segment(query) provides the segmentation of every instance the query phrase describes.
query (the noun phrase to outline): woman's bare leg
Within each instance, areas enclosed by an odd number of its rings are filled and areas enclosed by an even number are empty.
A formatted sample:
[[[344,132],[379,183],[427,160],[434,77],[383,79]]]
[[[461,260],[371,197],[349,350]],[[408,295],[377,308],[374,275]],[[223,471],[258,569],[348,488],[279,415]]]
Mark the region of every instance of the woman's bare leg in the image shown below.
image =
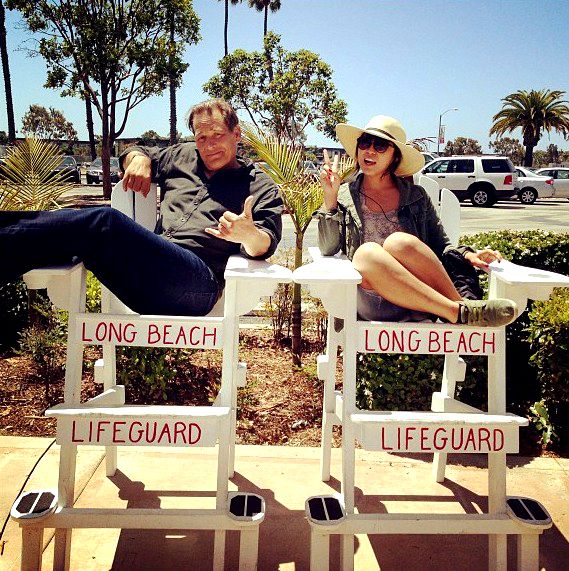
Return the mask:
[[[462,299],[441,262],[432,250],[423,242],[415,236],[402,232],[395,232],[384,241],[383,248],[389,253],[417,278],[437,291],[447,298],[454,301],[461,301]]]
[[[361,245],[354,254],[353,261],[354,266],[363,276],[362,286],[366,289],[372,289],[389,301],[397,305],[411,309],[435,314],[451,322],[457,322],[459,307],[457,300],[450,299],[417,277],[389,252],[377,243],[369,242]]]

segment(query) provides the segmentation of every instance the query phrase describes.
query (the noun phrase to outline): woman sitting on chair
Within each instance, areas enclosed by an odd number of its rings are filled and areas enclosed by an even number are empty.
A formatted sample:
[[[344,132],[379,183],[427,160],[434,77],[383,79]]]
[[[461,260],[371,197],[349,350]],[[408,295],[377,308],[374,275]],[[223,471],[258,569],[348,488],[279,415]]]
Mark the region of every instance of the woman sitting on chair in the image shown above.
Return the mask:
[[[424,157],[406,142],[405,131],[396,119],[380,115],[372,118],[363,129],[346,124],[337,124],[336,133],[347,154],[355,159],[359,170],[351,182],[340,185],[337,154],[332,162],[325,150],[325,164],[319,175],[324,193],[324,207],[319,212],[319,244],[323,255],[332,255],[341,250],[350,258],[363,279],[358,291],[358,315],[365,320],[400,321],[422,321],[439,317],[448,322],[482,326],[499,326],[512,322],[517,316],[516,303],[505,299],[481,300],[463,299],[474,296],[458,292],[442,261],[454,260],[454,267],[485,268],[490,262],[501,259],[499,252],[487,249],[476,252],[467,246],[452,247],[433,205],[423,188],[404,179],[420,170],[424,164]]]

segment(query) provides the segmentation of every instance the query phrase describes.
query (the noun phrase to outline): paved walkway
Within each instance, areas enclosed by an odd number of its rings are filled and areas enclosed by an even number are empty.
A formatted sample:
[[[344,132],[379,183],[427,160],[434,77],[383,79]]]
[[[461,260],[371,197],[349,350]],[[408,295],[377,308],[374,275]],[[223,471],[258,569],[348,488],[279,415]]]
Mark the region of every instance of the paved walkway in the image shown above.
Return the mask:
[[[306,570],[309,565],[309,527],[304,517],[304,502],[308,496],[338,491],[340,467],[338,450],[334,450],[331,482],[322,484],[319,479],[319,449],[313,448],[237,446],[236,476],[232,481],[232,488],[260,493],[267,500],[267,514],[260,533],[259,570]],[[114,477],[106,479],[102,447],[81,447],[78,458],[77,506],[152,507],[197,507],[196,498],[185,489],[206,491],[206,498],[201,500],[200,507],[213,507],[213,492],[215,488],[215,450],[202,448],[188,451],[178,449],[122,448],[119,453],[119,470]],[[446,482],[438,485],[431,480],[429,459],[358,451],[358,464],[356,501],[360,511],[416,512],[427,511],[456,513],[478,511],[485,508],[487,482],[484,457],[456,455],[448,469]],[[210,570],[213,545],[212,532],[120,530],[76,530],[73,537],[71,570]],[[356,536],[356,570],[484,570],[488,569],[486,537],[481,536]],[[552,514],[554,526],[540,537],[540,567],[549,571],[566,571],[569,559],[569,459],[513,457],[509,458],[509,493],[530,496],[542,502]],[[0,508],[2,523],[26,476],[52,439],[42,438],[0,437]],[[40,462],[25,489],[56,487],[57,481],[58,449],[54,445]],[[9,521],[3,538],[6,542],[0,562],[1,571],[19,568],[20,532],[16,523]],[[236,569],[237,537],[229,533],[226,554],[226,569]],[[331,555],[332,569],[337,569],[339,543],[333,538]],[[51,569],[53,545],[50,541],[44,554],[44,569]],[[515,547],[513,540],[509,546],[509,568],[514,568]],[[52,538],[46,532],[46,543]]]

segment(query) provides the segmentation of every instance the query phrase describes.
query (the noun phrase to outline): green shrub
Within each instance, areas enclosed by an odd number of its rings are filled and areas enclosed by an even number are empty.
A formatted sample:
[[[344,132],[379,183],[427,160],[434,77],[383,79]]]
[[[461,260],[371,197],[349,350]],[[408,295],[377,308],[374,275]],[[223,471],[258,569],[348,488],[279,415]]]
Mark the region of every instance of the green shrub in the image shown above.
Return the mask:
[[[0,285],[0,315],[2,320],[2,324],[0,328],[0,349],[11,349],[16,345],[19,335],[27,323],[28,313],[28,304],[27,291],[24,282],[21,280]]]
[[[19,347],[16,353],[30,357],[37,367],[39,376],[43,379],[45,388],[45,400],[49,403],[49,391],[51,384],[62,377],[64,370],[64,361],[66,349],[67,329],[67,313],[56,309],[45,295],[41,294],[35,297],[34,309],[38,317],[36,322],[22,330],[19,336]]]
[[[358,406],[363,409],[374,410],[430,410],[432,392],[440,391],[444,361],[444,355],[358,354],[357,375],[358,373],[357,396]],[[486,387],[486,369],[484,359],[480,357],[466,357],[467,371],[464,382],[457,385],[457,395],[466,401],[465,395],[470,395],[469,402],[474,406],[484,407],[487,399],[475,398],[471,395],[478,395],[477,387]]]
[[[101,309],[101,285],[98,279],[89,271],[86,278],[86,311],[92,313],[100,313]]]
[[[530,322],[528,339],[532,349],[531,363],[536,369],[540,392],[538,398],[545,409],[546,414],[540,413],[544,409],[536,402],[534,406],[536,412],[535,416],[543,417],[549,422],[542,422],[542,432],[545,443],[553,438],[552,432],[556,434],[563,447],[569,448],[569,289],[557,289],[548,302],[535,301],[530,316]],[[553,427],[548,429],[548,423]]]
[[[168,397],[167,390],[168,384],[176,379],[181,363],[188,359],[189,352],[182,349],[131,347],[117,347],[117,384],[129,386],[143,397],[156,398],[166,401]]]

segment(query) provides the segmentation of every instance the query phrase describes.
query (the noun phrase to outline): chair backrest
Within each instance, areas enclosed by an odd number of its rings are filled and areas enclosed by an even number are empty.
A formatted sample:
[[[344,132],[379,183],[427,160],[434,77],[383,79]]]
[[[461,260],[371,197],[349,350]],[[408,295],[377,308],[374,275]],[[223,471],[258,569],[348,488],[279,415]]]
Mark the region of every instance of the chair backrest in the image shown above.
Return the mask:
[[[421,175],[418,180],[418,184],[423,187],[431,199],[437,209],[444,228],[450,241],[454,246],[458,245],[460,236],[460,202],[454,194],[446,188],[440,189],[438,183],[427,176]]]
[[[118,210],[137,222],[144,227],[150,230],[154,230],[156,224],[158,211],[157,196],[157,184],[152,184],[149,194],[145,197],[140,193],[129,190],[125,191],[121,180],[113,188],[111,199],[111,207]]]

